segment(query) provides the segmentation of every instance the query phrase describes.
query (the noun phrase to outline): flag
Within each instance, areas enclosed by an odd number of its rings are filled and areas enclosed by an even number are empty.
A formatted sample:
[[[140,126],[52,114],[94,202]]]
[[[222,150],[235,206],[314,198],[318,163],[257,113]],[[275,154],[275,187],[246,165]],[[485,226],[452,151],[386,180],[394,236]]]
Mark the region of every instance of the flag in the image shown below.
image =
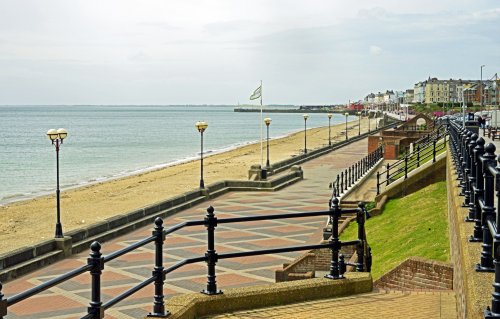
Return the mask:
[[[254,100],[260,98],[261,96],[261,90],[262,86],[259,86],[253,93],[250,97],[250,100]]]

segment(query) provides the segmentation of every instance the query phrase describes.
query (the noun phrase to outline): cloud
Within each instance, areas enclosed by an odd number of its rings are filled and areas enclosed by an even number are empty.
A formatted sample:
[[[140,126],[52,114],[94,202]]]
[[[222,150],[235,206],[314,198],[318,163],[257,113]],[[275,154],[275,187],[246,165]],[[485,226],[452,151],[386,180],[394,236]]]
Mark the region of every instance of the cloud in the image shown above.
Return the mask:
[[[380,55],[382,52],[383,51],[381,47],[373,45],[372,44],[369,48],[369,51],[371,55]]]

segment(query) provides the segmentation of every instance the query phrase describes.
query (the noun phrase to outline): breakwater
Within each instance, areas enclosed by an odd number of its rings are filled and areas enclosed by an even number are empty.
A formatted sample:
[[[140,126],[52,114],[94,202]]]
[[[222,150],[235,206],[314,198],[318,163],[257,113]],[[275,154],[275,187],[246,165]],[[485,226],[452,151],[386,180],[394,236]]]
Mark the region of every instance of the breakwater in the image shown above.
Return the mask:
[[[268,113],[339,113],[343,114],[347,112],[351,115],[353,115],[357,112],[353,110],[339,110],[323,109],[325,110],[319,109],[271,109],[265,108],[264,107],[263,112]],[[260,108],[234,108],[234,112],[260,112]]]

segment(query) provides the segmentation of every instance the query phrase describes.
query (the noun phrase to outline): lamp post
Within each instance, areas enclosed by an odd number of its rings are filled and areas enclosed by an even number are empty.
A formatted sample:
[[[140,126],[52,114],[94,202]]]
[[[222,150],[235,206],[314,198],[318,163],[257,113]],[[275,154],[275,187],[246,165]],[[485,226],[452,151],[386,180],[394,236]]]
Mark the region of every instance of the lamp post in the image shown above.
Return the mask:
[[[346,123],[345,121],[346,126],[345,135],[347,141],[348,139],[348,134],[347,130],[348,130],[347,126],[347,122],[349,113],[347,112],[343,115],[345,115]]]
[[[361,118],[361,114],[362,114],[361,112],[357,112],[359,122],[358,127],[358,137],[360,134],[360,126],[361,122],[360,124]]]
[[[483,67],[485,67],[485,65],[481,65],[480,70],[481,68],[481,73],[480,90],[480,116],[482,116],[483,106],[483,86],[482,75]]]
[[[306,135],[307,135],[306,133],[307,127],[306,123],[309,116],[308,114],[303,114],[304,122],[304,154],[307,154],[307,140]]]
[[[328,116],[328,117],[329,135],[328,140],[329,138],[329,146],[331,146],[331,119],[333,116],[334,115],[330,113],[326,115]]]
[[[200,132],[201,138],[201,149],[200,156],[201,162],[200,169],[201,167],[200,180],[200,188],[203,189],[204,189],[203,169],[203,134],[206,129],[208,126],[209,125],[205,122],[203,121],[200,121],[196,122],[195,126],[198,130]]]
[[[266,165],[266,169],[269,170],[270,166],[270,162],[269,157],[270,159],[269,152],[269,127],[272,121],[271,118],[265,118],[264,121],[266,125],[267,129],[267,156]]]
[[[51,143],[55,146],[56,154],[56,198],[57,214],[55,232],[55,238],[63,238],[62,225],[60,219],[60,200],[59,177],[59,153],[60,145],[63,144],[63,140],[67,137],[68,133],[64,128],[57,129],[59,130],[54,129],[50,129],[47,133],[48,138],[53,142]]]

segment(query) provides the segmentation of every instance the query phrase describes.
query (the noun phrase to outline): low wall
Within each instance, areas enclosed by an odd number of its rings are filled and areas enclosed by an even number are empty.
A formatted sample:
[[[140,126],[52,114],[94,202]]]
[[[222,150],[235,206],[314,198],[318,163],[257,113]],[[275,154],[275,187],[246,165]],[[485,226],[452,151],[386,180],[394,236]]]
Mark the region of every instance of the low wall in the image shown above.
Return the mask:
[[[209,296],[199,293],[186,294],[172,297],[166,303],[166,308],[171,312],[170,319],[192,319],[210,315],[226,313],[242,310],[253,309],[320,299],[329,298],[340,297],[369,292],[373,290],[373,283],[370,273],[345,273],[345,279],[339,280],[334,280],[322,278],[318,278],[296,281],[285,282],[267,285],[228,289],[224,290],[224,294]]]
[[[448,214],[450,245],[450,250],[451,260],[455,270],[453,289],[456,295],[457,301],[457,310],[458,318],[462,319],[469,318],[482,318],[478,313],[474,314],[472,310],[472,302],[470,292],[466,289],[467,273],[464,268],[464,264],[463,256],[465,256],[464,248],[462,245],[460,226],[463,221],[460,216],[463,209],[461,206],[464,198],[459,196],[459,191],[457,177],[454,170],[451,155],[447,160],[446,174],[448,205]],[[447,152],[450,153],[449,145]]]
[[[436,162],[429,161],[420,166],[420,167],[409,172],[406,179],[402,177],[386,186],[384,190],[380,194],[376,196],[375,201],[378,202],[384,195],[391,198],[403,197],[427,186],[446,179],[446,160],[448,152],[440,153],[436,158]]]
[[[428,260],[418,257],[410,257],[390,271],[374,282],[374,287],[383,288],[407,290],[414,290],[418,289],[429,290],[453,290],[453,267],[451,264],[437,261]]]

